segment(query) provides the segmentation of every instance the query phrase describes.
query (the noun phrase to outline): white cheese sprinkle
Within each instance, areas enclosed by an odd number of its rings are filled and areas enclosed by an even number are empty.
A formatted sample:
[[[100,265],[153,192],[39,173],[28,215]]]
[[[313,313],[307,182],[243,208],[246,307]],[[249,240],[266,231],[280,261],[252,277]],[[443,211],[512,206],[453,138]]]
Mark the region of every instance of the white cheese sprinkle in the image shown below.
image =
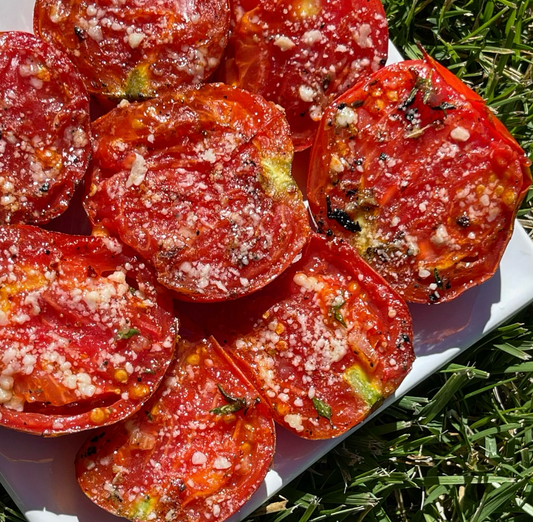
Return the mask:
[[[470,137],[470,134],[468,130],[463,127],[459,126],[458,126],[451,131],[450,136],[454,141],[466,142]]]
[[[128,35],[128,42],[131,48],[134,49],[138,47],[145,38],[147,36],[143,33],[139,33],[135,32]]]
[[[205,454],[199,451],[196,451],[192,456],[192,461],[193,465],[202,465],[206,463],[207,462],[207,458]]]
[[[135,154],[135,159],[132,164],[130,174],[126,182],[126,188],[130,188],[132,185],[139,186],[143,181],[148,170],[144,157],[136,153]]]
[[[304,85],[300,85],[299,88],[299,95],[302,100],[309,103],[313,101],[316,95],[316,94],[315,90],[308,86]]]
[[[285,36],[280,36],[274,41],[274,45],[275,45],[281,49],[282,51],[286,51],[291,49],[295,47],[296,44],[289,38]]]

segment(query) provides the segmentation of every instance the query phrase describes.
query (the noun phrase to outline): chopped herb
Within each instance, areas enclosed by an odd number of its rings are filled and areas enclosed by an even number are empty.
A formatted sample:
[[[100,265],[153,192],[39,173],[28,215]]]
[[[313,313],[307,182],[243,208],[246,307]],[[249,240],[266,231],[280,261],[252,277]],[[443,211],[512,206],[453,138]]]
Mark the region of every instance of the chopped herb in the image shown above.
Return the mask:
[[[441,110],[444,114],[445,118],[447,116],[446,111],[449,110],[453,110],[457,108],[453,105],[449,103],[444,101],[440,105],[436,106],[429,107],[433,110]]]
[[[332,209],[330,200],[329,196],[326,196],[327,211],[327,215],[328,219],[334,220],[338,222],[341,226],[351,232],[360,232],[362,229],[358,222],[354,222],[346,212],[340,209]]]
[[[331,422],[331,415],[332,413],[331,408],[328,404],[321,400],[315,397],[313,397],[312,401],[315,408],[319,416],[325,418]]]
[[[441,121],[437,120],[436,121],[429,124],[422,128],[417,127],[403,136],[407,139],[413,138],[417,138],[423,135],[427,129],[431,128],[435,123],[441,123],[439,122]]]
[[[217,415],[225,415],[234,413],[242,409],[247,410],[247,402],[245,397],[239,398],[234,397],[230,395],[224,390],[220,384],[217,384],[218,389],[228,404],[215,408],[210,410],[210,413],[213,413]]]
[[[404,101],[399,104],[398,108],[403,111],[405,111],[409,106],[413,104],[417,93],[418,89],[415,84],[415,86],[410,92],[408,96]]]
[[[135,328],[130,328],[129,330],[123,331],[119,331],[116,336],[115,338],[116,340],[129,339],[134,336],[140,334],[139,330]]]
[[[409,106],[413,104],[417,93],[420,92],[422,93],[422,99],[423,103],[427,105],[430,99],[435,93],[435,89],[432,82],[431,77],[427,78],[421,77],[423,76],[418,76],[414,86],[405,100],[399,104],[398,108],[403,111],[406,111]],[[418,71],[413,70],[414,73],[418,74]]]
[[[340,323],[340,324],[346,328],[347,328],[347,325],[340,311],[340,309],[345,303],[344,299],[343,301],[342,299],[339,303],[332,305],[331,309],[332,309],[334,319]],[[336,299],[335,299],[334,303],[338,300]]]
[[[434,276],[435,282],[439,288],[443,288],[443,282],[438,272],[438,268],[434,268]]]

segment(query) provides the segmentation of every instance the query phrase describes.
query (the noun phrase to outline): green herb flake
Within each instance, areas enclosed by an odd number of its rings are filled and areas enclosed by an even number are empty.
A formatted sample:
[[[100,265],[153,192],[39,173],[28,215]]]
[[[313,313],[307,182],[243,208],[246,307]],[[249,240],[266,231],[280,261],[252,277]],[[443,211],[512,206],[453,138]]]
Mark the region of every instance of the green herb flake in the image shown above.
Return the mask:
[[[347,325],[341,312],[340,313],[340,309],[343,305],[344,307],[345,302],[344,300],[340,300],[337,298],[332,302],[336,303],[331,305],[331,311],[335,320],[340,323],[343,327],[347,328]]]
[[[115,338],[116,340],[120,340],[125,339],[125,340],[129,339],[134,336],[140,334],[139,330],[135,328],[130,328],[130,329],[118,332]]]
[[[416,127],[411,131],[408,132],[403,136],[407,139],[415,139],[421,137],[425,132],[427,130],[433,126],[434,126],[435,122],[433,122],[421,128],[420,127]]]
[[[211,409],[209,413],[213,413],[217,415],[228,415],[236,412],[242,409],[247,409],[247,402],[245,397],[234,397],[228,394],[219,383],[217,386],[221,394],[228,403],[228,404],[218,407]]]
[[[457,107],[445,101],[440,104],[441,105],[429,107],[433,110],[440,110],[444,113],[444,117],[448,117],[446,111],[449,110],[453,110]]]
[[[434,268],[434,277],[435,283],[436,283],[438,288],[443,288],[443,282],[441,277],[440,276],[437,268]]]
[[[435,89],[431,77],[431,71],[428,79],[421,76],[418,76],[416,83],[416,87],[418,87],[422,93],[422,101],[426,106],[429,102],[430,98],[435,94]]]
[[[315,397],[313,397],[312,401],[315,408],[319,416],[325,418],[331,422],[331,416],[332,412],[331,408],[328,404],[321,400]]]

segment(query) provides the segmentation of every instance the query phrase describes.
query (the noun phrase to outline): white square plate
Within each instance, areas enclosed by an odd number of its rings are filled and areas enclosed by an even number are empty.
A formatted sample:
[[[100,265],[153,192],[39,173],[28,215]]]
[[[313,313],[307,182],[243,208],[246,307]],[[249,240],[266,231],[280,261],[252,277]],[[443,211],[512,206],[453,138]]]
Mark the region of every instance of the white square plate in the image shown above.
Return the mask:
[[[412,370],[394,396],[389,398],[377,413],[415,386],[496,327],[503,323],[533,300],[533,243],[518,223],[498,271],[488,282],[467,292],[452,302],[436,306],[414,305],[410,306],[414,322],[416,360]],[[85,433],[53,439],[45,439],[0,428],[0,479],[30,522],[116,522],[120,519],[103,511],[86,498],[77,484],[73,462],[78,449],[89,435]],[[280,428],[278,432],[278,444],[273,466],[261,487],[246,505],[229,520],[236,522],[243,519],[318,459],[342,441],[344,437],[326,441],[313,441],[303,440]],[[0,30],[22,30],[31,31],[34,0],[0,0]],[[389,52],[389,62],[400,61],[402,57],[391,44]]]

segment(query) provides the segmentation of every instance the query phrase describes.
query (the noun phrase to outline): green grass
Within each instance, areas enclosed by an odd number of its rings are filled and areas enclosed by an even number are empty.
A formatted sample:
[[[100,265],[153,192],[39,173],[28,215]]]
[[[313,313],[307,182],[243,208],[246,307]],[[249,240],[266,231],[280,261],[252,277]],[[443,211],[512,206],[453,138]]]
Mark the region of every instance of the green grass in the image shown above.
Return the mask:
[[[467,351],[452,364],[430,378],[319,461],[262,508],[262,513],[248,519],[255,522],[316,522],[320,521],[413,522],[453,521],[460,522],[485,522],[489,521],[524,522],[533,520],[533,307],[529,306],[508,325]],[[484,97],[526,150],[533,156],[533,0],[510,1],[506,0],[386,0],[385,5],[389,19],[391,37],[407,58],[420,57],[416,41]],[[0,498],[0,522],[20,522],[15,506],[5,492]],[[521,223],[532,231],[531,190],[520,214]]]

